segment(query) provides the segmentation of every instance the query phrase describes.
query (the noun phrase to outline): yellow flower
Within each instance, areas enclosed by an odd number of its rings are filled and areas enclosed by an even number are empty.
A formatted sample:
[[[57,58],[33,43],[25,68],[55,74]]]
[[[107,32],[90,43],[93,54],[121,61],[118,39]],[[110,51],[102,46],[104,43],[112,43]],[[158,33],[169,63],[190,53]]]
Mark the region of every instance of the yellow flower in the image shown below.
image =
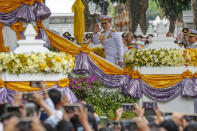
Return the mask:
[[[40,66],[41,70],[45,70],[46,66],[45,64],[40,64]]]
[[[61,57],[57,56],[55,56],[55,60],[58,62],[61,62],[62,61]]]

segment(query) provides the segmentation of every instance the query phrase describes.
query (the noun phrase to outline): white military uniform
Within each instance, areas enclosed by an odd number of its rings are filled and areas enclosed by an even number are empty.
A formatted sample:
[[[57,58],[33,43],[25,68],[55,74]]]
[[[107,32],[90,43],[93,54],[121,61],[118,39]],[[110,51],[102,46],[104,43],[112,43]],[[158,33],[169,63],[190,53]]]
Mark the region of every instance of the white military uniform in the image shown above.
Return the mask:
[[[123,43],[121,35],[117,32],[111,29],[108,29],[105,33],[104,31],[99,35],[98,33],[93,35],[93,44],[100,44],[100,42],[103,46],[105,52],[106,58],[106,59],[114,64],[118,65],[118,62],[123,62],[123,58],[122,57],[124,53]]]
[[[196,48],[197,50],[197,42],[194,43],[187,47],[190,48]]]

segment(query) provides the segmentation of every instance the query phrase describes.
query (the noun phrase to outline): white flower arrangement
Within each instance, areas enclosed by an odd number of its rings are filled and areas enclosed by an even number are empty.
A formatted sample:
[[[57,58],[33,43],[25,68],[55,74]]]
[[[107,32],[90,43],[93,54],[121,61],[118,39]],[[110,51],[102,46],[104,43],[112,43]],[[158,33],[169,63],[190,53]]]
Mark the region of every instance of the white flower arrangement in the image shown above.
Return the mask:
[[[74,63],[75,59],[72,55],[65,53],[62,52],[58,53],[54,52],[42,53],[31,53],[21,54],[17,54],[10,52],[12,53],[0,53],[0,72],[6,72],[19,74],[22,73],[37,73],[41,72],[46,73],[70,73],[71,71],[74,67]]]
[[[146,66],[151,67],[168,66],[183,66],[187,63],[186,60],[186,59],[190,59],[190,57],[187,53],[187,55],[182,55],[184,54],[184,50],[180,49],[162,49],[158,50],[154,49],[144,50],[131,49],[126,52],[125,53],[123,57],[125,65],[128,67],[132,67],[137,66],[137,67]]]

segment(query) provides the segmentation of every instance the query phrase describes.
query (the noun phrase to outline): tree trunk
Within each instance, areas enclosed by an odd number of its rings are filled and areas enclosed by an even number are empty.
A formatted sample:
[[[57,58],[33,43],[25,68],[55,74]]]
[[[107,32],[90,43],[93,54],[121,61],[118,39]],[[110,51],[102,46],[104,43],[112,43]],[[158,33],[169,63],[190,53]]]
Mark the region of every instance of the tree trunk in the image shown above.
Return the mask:
[[[167,31],[171,33],[174,34],[175,26],[176,22],[176,18],[169,17],[171,18],[169,18],[170,22],[169,31]]]
[[[100,16],[96,14],[91,15],[93,14],[90,14],[88,3],[88,0],[82,0],[83,3],[85,7],[84,13],[85,19],[85,32],[92,32],[95,24],[97,23],[97,18]]]
[[[193,20],[195,30],[197,26],[197,15],[196,10],[197,12],[196,8],[197,10],[197,0],[191,0],[191,4],[193,15]]]
[[[143,32],[145,33],[147,28],[146,27],[146,12],[148,5],[148,0],[127,0],[126,3],[126,5],[128,5],[129,14],[129,18],[130,26],[129,24],[130,30],[131,32],[135,32],[138,24],[140,24],[141,27]]]
[[[146,13],[148,6],[148,0],[139,0],[139,9],[138,7],[139,13],[139,22],[141,29],[144,34],[146,34],[147,29],[146,22]]]

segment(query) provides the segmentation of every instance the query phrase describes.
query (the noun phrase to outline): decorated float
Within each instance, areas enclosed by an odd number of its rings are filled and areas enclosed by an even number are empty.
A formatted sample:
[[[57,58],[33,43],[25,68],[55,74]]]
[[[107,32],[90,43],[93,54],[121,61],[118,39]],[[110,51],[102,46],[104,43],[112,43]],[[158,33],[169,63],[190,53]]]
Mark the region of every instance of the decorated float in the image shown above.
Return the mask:
[[[197,54],[196,50],[188,50],[178,49],[178,47],[171,49],[163,49],[157,50],[150,47],[146,50],[131,50],[124,55],[126,68],[120,68],[107,61],[101,57],[93,53],[91,49],[86,45],[82,45],[84,36],[84,13],[83,15],[84,6],[80,0],[76,0],[73,6],[73,12],[75,13],[74,20],[75,37],[78,45],[56,34],[52,31],[46,28],[41,22],[50,15],[49,9],[39,0],[33,0],[29,1],[23,0],[10,0],[6,1],[1,0],[3,4],[0,4],[0,28],[0,42],[1,52],[9,51],[3,41],[4,36],[2,30],[4,27],[9,28],[15,31],[17,40],[26,38],[29,42],[25,45],[23,40],[17,42],[20,46],[15,50],[15,53],[0,53],[1,63],[7,62],[5,68],[3,64],[1,71],[2,72],[1,76],[0,103],[13,101],[12,94],[19,92],[27,92],[38,91],[41,89],[29,87],[29,81],[37,80],[39,79],[49,81],[53,83],[49,88],[60,88],[65,90],[65,94],[72,94],[67,87],[68,82],[65,75],[71,71],[73,63],[73,57],[75,57],[75,62],[73,70],[76,73],[88,73],[97,77],[100,82],[106,86],[113,88],[120,88],[124,93],[129,95],[134,98],[140,98],[140,101],[154,100],[159,102],[164,110],[169,112],[176,111],[194,113],[194,109],[197,109],[194,105],[194,99],[197,95],[197,78],[196,74],[197,70],[196,66]],[[41,47],[43,42],[39,44],[33,43],[35,35],[37,39],[45,40],[48,43],[44,46],[51,46],[64,53],[55,53],[47,52],[46,48]],[[31,31],[34,32],[31,26],[24,27],[21,21],[32,22],[37,33],[24,33],[25,28],[31,28]],[[163,45],[165,43],[170,44],[166,47],[173,47],[172,39],[162,38]],[[156,37],[152,45],[154,48],[156,43],[158,48],[162,39]],[[70,95],[69,100],[73,102],[77,100],[74,96]],[[25,51],[39,51],[40,53],[36,53],[26,54]],[[1,57],[7,57],[11,62],[5,60]],[[41,48],[46,54],[41,54]],[[65,65],[61,62],[65,61]],[[28,73],[27,75],[22,73]]]

